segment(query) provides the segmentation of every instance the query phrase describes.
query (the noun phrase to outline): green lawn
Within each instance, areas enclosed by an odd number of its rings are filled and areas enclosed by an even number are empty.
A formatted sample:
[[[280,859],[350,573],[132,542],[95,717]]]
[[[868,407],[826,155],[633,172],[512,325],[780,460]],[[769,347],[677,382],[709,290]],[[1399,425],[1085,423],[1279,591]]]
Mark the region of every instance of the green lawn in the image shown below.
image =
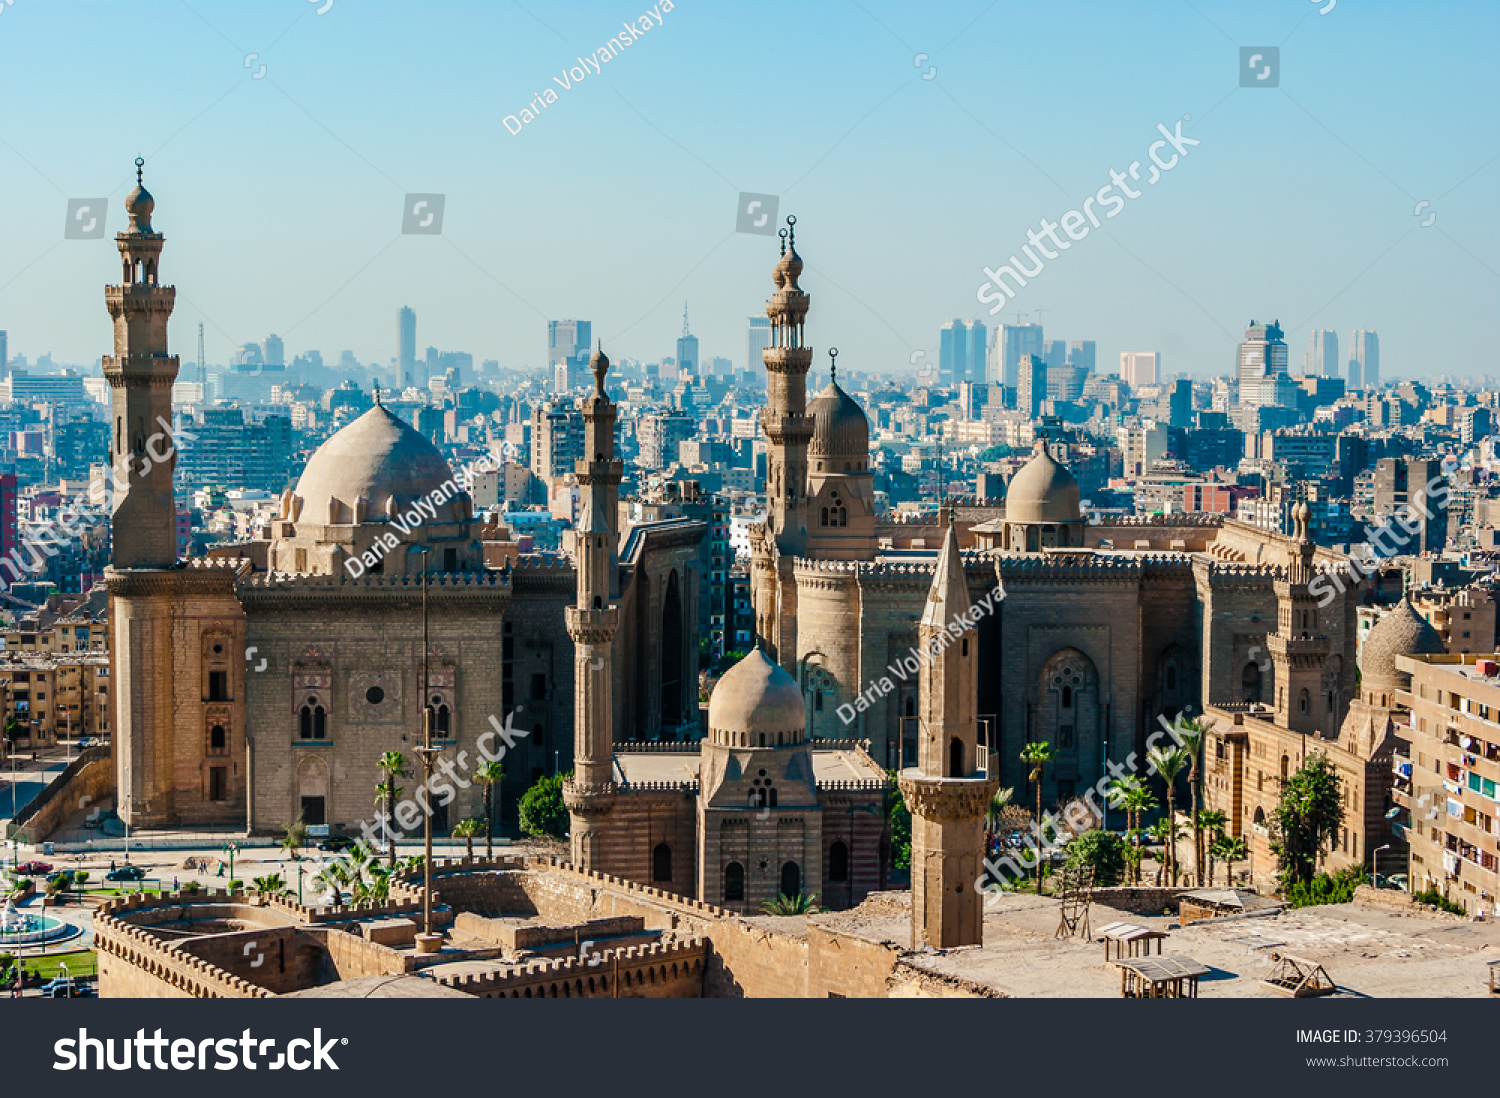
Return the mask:
[[[27,957],[22,960],[23,966],[28,973],[35,969],[40,972],[44,979],[50,979],[61,974],[60,965],[66,962],[71,976],[97,976],[97,956],[94,950],[80,950],[67,953],[52,955],[35,959]]]

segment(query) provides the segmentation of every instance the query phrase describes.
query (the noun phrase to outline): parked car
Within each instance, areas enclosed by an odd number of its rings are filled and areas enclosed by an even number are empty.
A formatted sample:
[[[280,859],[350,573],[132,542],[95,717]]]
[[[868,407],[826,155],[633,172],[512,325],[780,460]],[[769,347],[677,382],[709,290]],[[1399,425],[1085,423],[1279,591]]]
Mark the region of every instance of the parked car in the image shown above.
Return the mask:
[[[356,845],[353,839],[341,836],[334,836],[320,841],[315,848],[320,851],[336,853],[351,849]]]
[[[92,736],[84,736],[78,740],[77,746],[80,751],[88,748],[94,745],[95,742]]]
[[[123,865],[106,873],[106,879],[110,881],[139,881],[145,879],[146,873],[143,868],[133,865]]]
[[[28,861],[17,866],[15,871],[18,876],[29,876],[44,875],[49,873],[54,869],[51,864],[38,861]]]
[[[76,978],[72,977],[57,976],[43,985],[40,990],[43,997],[56,998],[79,997],[91,997],[95,994],[93,986],[82,982]]]

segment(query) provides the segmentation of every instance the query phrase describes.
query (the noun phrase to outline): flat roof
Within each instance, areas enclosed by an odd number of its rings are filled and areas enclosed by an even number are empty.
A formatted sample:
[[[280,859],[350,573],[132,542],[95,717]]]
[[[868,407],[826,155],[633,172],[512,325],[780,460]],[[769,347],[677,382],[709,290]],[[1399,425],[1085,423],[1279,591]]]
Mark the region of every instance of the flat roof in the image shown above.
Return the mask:
[[[626,752],[614,755],[614,777],[617,782],[630,784],[651,783],[694,782],[699,780],[702,756],[699,752]],[[848,749],[818,750],[811,751],[815,783],[822,784],[832,782],[883,780],[886,774],[878,767],[873,767],[856,752]]]

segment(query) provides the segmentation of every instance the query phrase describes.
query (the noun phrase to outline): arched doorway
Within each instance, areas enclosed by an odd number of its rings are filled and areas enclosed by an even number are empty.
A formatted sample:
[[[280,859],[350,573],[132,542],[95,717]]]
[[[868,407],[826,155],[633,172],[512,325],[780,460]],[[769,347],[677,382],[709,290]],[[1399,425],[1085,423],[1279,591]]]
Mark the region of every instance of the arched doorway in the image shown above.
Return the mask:
[[[1102,708],[1098,673],[1092,660],[1079,649],[1068,647],[1055,652],[1046,662],[1037,678],[1032,740],[1048,742],[1055,751],[1055,762],[1044,770],[1043,783],[1052,787],[1049,795],[1060,796],[1080,779],[1092,783],[1099,765],[1102,746],[1100,727]]]
[[[309,756],[300,761],[297,772],[298,781],[299,808],[305,824],[311,826],[322,825],[328,823],[328,808],[329,780],[327,763],[321,757]]]
[[[653,851],[653,867],[652,876],[653,882],[662,883],[670,883],[672,879],[672,856],[670,847],[667,843],[663,842],[656,845]]]
[[[732,862],[725,868],[724,879],[724,902],[728,903],[744,901],[744,866],[738,862]]]
[[[789,861],[782,866],[780,878],[780,895],[792,898],[797,897],[801,892],[800,867],[794,862]]]
[[[1258,703],[1262,702],[1263,680],[1262,672],[1256,662],[1250,662],[1245,665],[1241,675],[1242,701],[1249,703]]]
[[[683,668],[683,612],[677,572],[675,568],[670,574],[663,602],[661,656],[661,708],[663,725],[676,726],[682,722],[683,696],[682,684]]]

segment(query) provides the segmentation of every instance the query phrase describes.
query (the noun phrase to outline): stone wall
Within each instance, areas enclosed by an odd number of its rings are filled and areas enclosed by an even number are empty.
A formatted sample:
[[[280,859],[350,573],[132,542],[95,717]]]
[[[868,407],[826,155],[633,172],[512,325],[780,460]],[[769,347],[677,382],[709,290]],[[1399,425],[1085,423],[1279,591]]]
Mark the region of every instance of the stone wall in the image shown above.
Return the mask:
[[[1175,914],[1179,907],[1182,896],[1195,889],[1191,887],[1175,887],[1119,886],[1121,887],[1097,888],[1092,893],[1093,905],[1106,907],[1122,912],[1144,916],[1161,916],[1165,913]],[[1096,917],[1093,921],[1097,924],[1101,921]]]
[[[96,747],[88,749],[70,763],[19,815],[6,838],[13,838],[23,845],[37,845],[65,822],[71,814],[92,805],[101,805],[114,795],[116,777],[114,764],[108,747]]]
[[[623,948],[604,958],[574,958],[538,961],[507,973],[445,976],[438,983],[483,998],[699,998],[703,991],[707,943],[699,938]]]

